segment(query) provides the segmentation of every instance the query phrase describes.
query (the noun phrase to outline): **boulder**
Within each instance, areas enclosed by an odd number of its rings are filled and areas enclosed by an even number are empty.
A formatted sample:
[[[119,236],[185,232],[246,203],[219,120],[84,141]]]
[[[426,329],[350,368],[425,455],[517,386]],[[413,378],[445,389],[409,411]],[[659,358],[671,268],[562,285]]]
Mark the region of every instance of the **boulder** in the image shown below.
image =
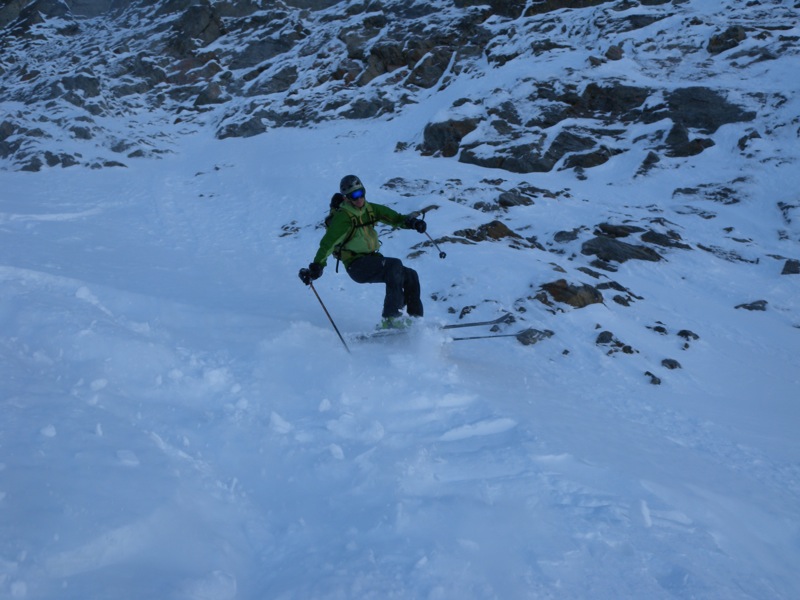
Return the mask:
[[[430,123],[424,127],[424,141],[420,148],[423,155],[430,155],[439,154],[445,157],[454,157],[458,152],[460,143],[463,138],[477,128],[479,121],[475,119],[463,119],[459,120],[449,120],[442,122]]]
[[[791,259],[787,259],[785,263],[781,274],[784,275],[796,274],[800,274],[800,260]]]
[[[747,38],[745,28],[739,25],[729,27],[723,32],[712,36],[709,41],[706,48],[710,54],[718,54],[734,48]]]
[[[614,261],[623,263],[631,259],[650,261],[656,262],[662,260],[662,257],[654,250],[648,247],[629,244],[612,238],[601,236],[603,237],[596,237],[583,243],[581,252],[585,255],[594,255],[603,261]]]
[[[582,308],[592,304],[603,303],[603,297],[600,291],[596,288],[588,284],[576,285],[570,284],[564,279],[560,279],[553,282],[541,285],[541,289],[548,293],[557,302],[565,303],[576,308]]]
[[[474,242],[487,241],[498,241],[506,238],[510,238],[516,241],[520,241],[525,240],[520,235],[514,232],[500,221],[495,220],[480,226],[477,230],[473,229],[461,230],[454,232],[455,235],[462,236]]]
[[[758,300],[753,302],[741,304],[734,307],[737,309],[743,309],[751,311],[766,311],[768,303],[766,300]]]

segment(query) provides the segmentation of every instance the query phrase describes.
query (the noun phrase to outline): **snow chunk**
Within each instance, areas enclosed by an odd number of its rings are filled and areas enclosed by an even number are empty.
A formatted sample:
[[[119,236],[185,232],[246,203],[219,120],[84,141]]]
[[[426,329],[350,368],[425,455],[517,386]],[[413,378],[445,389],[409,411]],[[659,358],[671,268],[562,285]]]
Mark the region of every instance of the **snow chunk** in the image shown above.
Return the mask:
[[[456,441],[466,439],[473,437],[492,435],[502,433],[511,429],[517,425],[517,422],[509,418],[501,418],[499,419],[491,419],[478,422],[478,423],[457,427],[443,434],[440,439],[443,441]]]
[[[270,428],[275,432],[279,434],[287,434],[292,431],[293,427],[290,423],[285,420],[279,415],[273,411],[270,417]]]

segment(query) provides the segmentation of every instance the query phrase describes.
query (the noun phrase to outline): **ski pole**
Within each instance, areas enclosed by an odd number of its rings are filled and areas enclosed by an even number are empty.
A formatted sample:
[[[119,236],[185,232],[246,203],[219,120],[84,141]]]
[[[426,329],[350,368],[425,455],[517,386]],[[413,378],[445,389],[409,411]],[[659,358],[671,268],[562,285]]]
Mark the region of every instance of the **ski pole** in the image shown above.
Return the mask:
[[[439,258],[442,259],[446,258],[446,253],[441,250],[437,244],[426,230],[425,234],[434,246],[439,253]]]
[[[309,282],[309,287],[311,288],[318,300],[338,336],[348,353],[351,353],[349,348],[346,343],[343,337],[322,300],[315,288],[313,282]]]

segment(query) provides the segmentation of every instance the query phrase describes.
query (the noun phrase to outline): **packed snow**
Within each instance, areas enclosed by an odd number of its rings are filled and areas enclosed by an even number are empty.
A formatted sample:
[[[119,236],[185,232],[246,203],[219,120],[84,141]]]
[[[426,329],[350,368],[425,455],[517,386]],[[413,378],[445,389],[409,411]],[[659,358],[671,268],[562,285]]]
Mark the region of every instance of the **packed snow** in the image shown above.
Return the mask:
[[[779,129],[757,143],[759,160],[747,160],[735,149],[742,129],[722,127],[713,146],[682,167],[679,160],[634,178],[644,156],[632,151],[579,177],[571,170],[517,176],[396,148],[465,91],[456,86],[391,118],[276,130],[248,139],[215,140],[208,128],[151,131],[170,139],[174,151],[160,159],[139,159],[119,168],[0,173],[0,597],[42,599],[563,599],[791,599],[800,597],[800,277],[780,274],[785,258],[800,258],[800,221],[783,216],[776,203],[797,201],[796,133]],[[425,219],[446,258],[414,230],[384,231],[383,250],[420,272],[426,315],[406,336],[359,342],[379,322],[383,290],[377,285],[356,285],[331,261],[315,287],[348,344],[348,353],[313,293],[296,276],[315,254],[330,196],[349,172],[363,179],[369,199],[405,213],[435,204]],[[542,284],[559,279],[592,284],[579,243],[553,245],[553,234],[610,222],[640,223],[659,216],[673,225],[692,250],[664,249],[665,262],[628,261],[607,276],[637,295],[630,307],[613,302],[552,310],[534,298]],[[491,216],[458,201],[460,190],[481,190],[493,178],[565,193]],[[734,180],[744,172],[752,195],[735,205],[714,204],[715,220],[699,216],[709,203],[672,194],[673,189]],[[531,346],[511,338],[453,340],[492,333],[488,328],[441,330],[441,324],[497,318],[508,311],[518,319],[496,332],[510,335],[529,326],[555,334]],[[453,243],[454,231],[477,227],[495,218],[544,246],[518,249],[505,242]],[[636,351],[614,353],[594,342],[606,330]],[[771,72],[769,86],[795,85],[789,72]],[[742,261],[696,248],[697,244],[737,251]],[[768,302],[765,312],[735,308],[760,299]],[[677,360],[682,368],[666,369],[663,359]]]

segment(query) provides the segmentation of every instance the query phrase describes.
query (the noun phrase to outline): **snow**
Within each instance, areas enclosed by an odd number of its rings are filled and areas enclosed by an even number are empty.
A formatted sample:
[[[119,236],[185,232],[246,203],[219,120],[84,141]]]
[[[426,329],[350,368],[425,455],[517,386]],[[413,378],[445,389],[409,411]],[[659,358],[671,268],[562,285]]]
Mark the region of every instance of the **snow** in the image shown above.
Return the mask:
[[[712,136],[717,144],[685,164],[677,160],[634,178],[644,156],[635,150],[577,177],[572,170],[521,176],[394,150],[467,90],[493,90],[520,67],[512,65],[479,82],[463,82],[384,121],[323,123],[312,129],[271,130],[254,138],[215,140],[210,131],[139,125],[169,140],[174,153],[109,169],[46,169],[39,173],[0,171],[0,598],[331,599],[339,598],[514,599],[791,599],[800,596],[800,302],[800,278],[780,275],[785,257],[800,257],[800,229],[782,218],[777,202],[797,203],[796,133],[780,127],[751,147],[756,159],[745,159],[735,147],[747,124],[724,127]],[[329,197],[348,172],[361,176],[371,200],[408,212],[436,203],[427,220],[434,239],[496,219],[458,202],[463,191],[485,189],[486,177],[567,192],[500,215],[506,225],[544,243],[562,230],[663,217],[694,250],[663,250],[665,262],[630,261],[608,276],[641,297],[626,308],[612,301],[553,313],[532,297],[544,282],[599,283],[581,271],[580,240],[563,246],[565,253],[509,247],[506,243],[442,244],[446,260],[428,246],[418,258],[406,258],[425,239],[410,230],[384,234],[384,252],[405,259],[421,276],[427,317],[407,336],[351,345],[347,354],[314,296],[296,276],[315,254]],[[379,319],[383,290],[354,283],[331,263],[315,286],[341,331],[349,336],[370,330]],[[489,320],[511,310],[520,320],[503,331],[536,327],[556,334],[530,347],[506,338],[456,341],[437,325],[453,322],[467,305],[476,307],[466,319]],[[675,188],[730,181],[745,174],[749,196],[730,206],[672,194]],[[609,355],[594,339],[606,329],[639,352]],[[766,74],[765,88],[794,92],[783,61]],[[696,247],[700,244],[736,251],[758,264],[729,261]],[[415,197],[383,185],[397,176],[419,186]],[[733,308],[760,299],[769,301],[764,313]],[[664,358],[678,359],[681,370],[661,367]],[[685,347],[684,328],[700,335]],[[717,219],[702,219],[697,210],[714,210]],[[651,386],[647,369],[663,380]]]
[[[447,259],[430,250],[410,262],[420,272],[426,296],[435,291],[448,301],[427,301],[425,323],[406,338],[342,347],[315,298],[295,276],[314,254],[328,197],[343,173],[360,173],[371,197],[407,211],[426,205],[430,198],[397,196],[379,186],[391,177],[450,179],[476,185],[483,171],[450,161],[394,154],[385,142],[408,125],[398,122],[329,124],[310,131],[279,130],[246,140],[215,141],[198,132],[166,159],[136,161],[127,169],[55,169],[36,174],[4,172],[2,296],[2,428],[0,584],[7,598],[163,597],[168,598],[791,598],[798,590],[798,324],[797,281],[778,276],[780,263],[729,263],[699,250],[672,252],[666,264],[625,263],[614,276],[646,299],[627,309],[608,303],[552,315],[534,302],[527,304],[526,324],[555,330],[554,338],[526,347],[509,338],[453,342],[434,325],[455,320],[446,306],[476,304],[475,318],[493,318],[540,284],[558,277],[551,265],[570,263],[555,254],[510,249],[501,244],[445,245]],[[604,220],[633,201],[670,210],[655,180],[607,191],[601,180],[617,178],[612,167],[591,182],[569,181],[572,199],[542,200],[508,218],[540,235]],[[382,293],[378,286],[358,286],[330,266],[316,287],[343,332],[367,331],[379,318]],[[640,357],[608,356],[593,343],[598,324],[643,352],[655,367],[663,357],[679,357],[683,369],[660,373],[662,386],[648,384]],[[756,203],[731,206],[727,223],[773,250],[775,222]],[[485,221],[486,216],[446,201],[427,218],[433,235]],[[719,228],[693,216],[681,221],[685,240],[715,240]],[[404,257],[418,234],[401,230],[385,238],[385,251]],[[774,308],[761,314],[732,308],[759,295]],[[690,329],[701,336],[684,352],[677,330]],[[645,328],[658,320],[666,324],[666,336]],[[291,222],[300,232],[281,237]]]

